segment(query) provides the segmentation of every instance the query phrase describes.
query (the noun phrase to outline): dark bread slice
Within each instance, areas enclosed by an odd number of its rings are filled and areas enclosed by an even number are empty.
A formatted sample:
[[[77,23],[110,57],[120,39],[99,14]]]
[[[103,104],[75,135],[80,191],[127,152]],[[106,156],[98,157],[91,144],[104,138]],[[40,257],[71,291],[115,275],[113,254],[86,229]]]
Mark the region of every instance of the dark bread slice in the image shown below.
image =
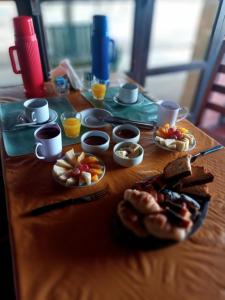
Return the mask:
[[[189,187],[197,185],[200,185],[211,182],[213,181],[214,177],[210,172],[207,172],[205,168],[200,166],[192,166],[192,175],[191,175],[180,180],[178,183],[181,187]]]
[[[208,186],[205,184],[201,185],[197,185],[189,187],[181,187],[177,189],[178,192],[189,195],[190,196],[197,200],[202,200],[209,201],[211,197],[211,196],[208,191]]]
[[[192,174],[191,161],[191,155],[186,155],[168,163],[164,169],[163,173],[166,180],[170,182],[175,182],[175,181],[180,179],[191,175]]]

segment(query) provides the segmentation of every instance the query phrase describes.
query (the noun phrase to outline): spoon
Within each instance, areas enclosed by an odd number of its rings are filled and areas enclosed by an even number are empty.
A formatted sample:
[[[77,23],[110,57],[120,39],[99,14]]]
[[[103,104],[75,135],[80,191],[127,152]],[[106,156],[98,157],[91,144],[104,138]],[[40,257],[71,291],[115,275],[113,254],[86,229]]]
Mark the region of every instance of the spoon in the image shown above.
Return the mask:
[[[37,123],[35,122],[30,122],[28,123],[22,123],[14,125],[14,127],[21,127],[33,125],[37,125]]]

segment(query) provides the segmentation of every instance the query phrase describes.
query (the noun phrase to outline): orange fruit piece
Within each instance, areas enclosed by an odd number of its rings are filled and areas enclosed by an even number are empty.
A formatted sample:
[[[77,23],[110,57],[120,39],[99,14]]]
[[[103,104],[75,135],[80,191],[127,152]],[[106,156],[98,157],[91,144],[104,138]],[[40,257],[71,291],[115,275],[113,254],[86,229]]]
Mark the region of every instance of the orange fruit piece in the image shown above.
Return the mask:
[[[97,182],[98,180],[99,179],[97,174],[96,174],[94,175],[93,175],[91,179],[93,183],[94,182]]]

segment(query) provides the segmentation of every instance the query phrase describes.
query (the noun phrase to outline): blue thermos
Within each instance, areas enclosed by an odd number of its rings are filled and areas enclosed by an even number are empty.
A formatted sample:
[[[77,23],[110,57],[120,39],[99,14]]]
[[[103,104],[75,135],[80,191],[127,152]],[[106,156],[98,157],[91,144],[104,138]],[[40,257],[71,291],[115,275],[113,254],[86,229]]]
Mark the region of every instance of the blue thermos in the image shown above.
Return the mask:
[[[103,15],[94,15],[93,18],[93,23],[91,40],[92,60],[92,72],[95,77],[103,82],[108,83],[109,81],[109,67],[110,59],[109,55],[110,47],[111,42],[114,49],[114,41],[108,37],[108,20],[107,16]]]

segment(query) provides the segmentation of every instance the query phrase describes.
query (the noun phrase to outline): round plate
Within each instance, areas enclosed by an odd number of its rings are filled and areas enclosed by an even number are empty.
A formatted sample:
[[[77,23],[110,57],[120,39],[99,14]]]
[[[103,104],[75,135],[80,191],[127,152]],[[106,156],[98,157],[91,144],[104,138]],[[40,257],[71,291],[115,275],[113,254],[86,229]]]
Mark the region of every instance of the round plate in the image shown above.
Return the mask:
[[[52,170],[52,174],[55,181],[59,183],[61,185],[65,187],[74,188],[80,188],[93,186],[95,185],[104,177],[106,169],[104,162],[95,155],[89,153],[85,153],[85,156],[95,156],[98,160],[99,164],[103,167],[103,171],[98,181],[94,182],[89,185],[86,184],[82,185],[78,186],[80,185],[66,185],[66,183],[58,178],[54,173]],[[76,156],[78,156],[82,153],[75,153]],[[61,158],[61,159],[65,159],[65,156],[64,156],[62,157]]]
[[[172,148],[166,147],[167,146],[161,144],[157,141],[155,139],[155,135],[153,135],[153,140],[156,145],[161,148],[168,151],[177,152],[187,152],[193,150],[196,146],[196,140],[194,137],[194,142],[193,144],[189,144],[189,146],[188,150],[183,151],[179,151],[175,149],[170,149]]]
[[[80,112],[81,116],[81,124],[86,127],[91,128],[99,128],[104,127],[107,125],[102,119],[109,117],[113,116],[112,115],[110,112],[104,109],[94,108],[90,108]]]
[[[113,231],[116,238],[119,242],[127,247],[139,249],[154,250],[161,248],[168,247],[179,242],[173,240],[161,239],[152,235],[142,238],[137,236],[130,230],[124,226],[118,215],[114,215],[112,223],[113,227]],[[193,222],[193,225],[191,229],[186,238],[187,239],[193,235],[202,225],[206,217],[208,209],[208,201],[197,201],[199,199],[195,196],[194,199],[199,203],[200,207],[199,212]],[[141,182],[137,182],[132,188],[137,188],[144,191],[145,190],[144,185],[144,178]],[[154,179],[157,175],[146,178],[149,183],[151,179]]]
[[[113,97],[113,101],[117,104],[123,106],[133,106],[139,104],[141,104],[143,101],[144,100],[142,96],[141,98],[139,94],[137,101],[133,103],[125,103],[120,101],[118,95],[117,95]]]
[[[120,243],[127,247],[131,248],[147,250],[154,250],[171,246],[179,242],[177,242],[173,240],[161,239],[154,236],[150,235],[147,237],[142,238],[135,235],[134,233],[124,226],[119,217],[119,216],[115,215],[113,221],[113,231],[116,238]],[[187,239],[193,235],[202,225],[206,217],[208,209],[208,201],[205,201],[201,206],[199,213],[199,214],[194,222],[193,226],[186,238]]]
[[[48,124],[53,123],[57,120],[58,116],[57,112],[55,110],[51,109],[49,109],[49,120],[46,122],[39,124],[35,124],[27,125],[27,127],[39,127],[45,124]],[[18,124],[22,124],[27,122],[24,112],[23,112],[19,114],[17,118],[18,120]]]

